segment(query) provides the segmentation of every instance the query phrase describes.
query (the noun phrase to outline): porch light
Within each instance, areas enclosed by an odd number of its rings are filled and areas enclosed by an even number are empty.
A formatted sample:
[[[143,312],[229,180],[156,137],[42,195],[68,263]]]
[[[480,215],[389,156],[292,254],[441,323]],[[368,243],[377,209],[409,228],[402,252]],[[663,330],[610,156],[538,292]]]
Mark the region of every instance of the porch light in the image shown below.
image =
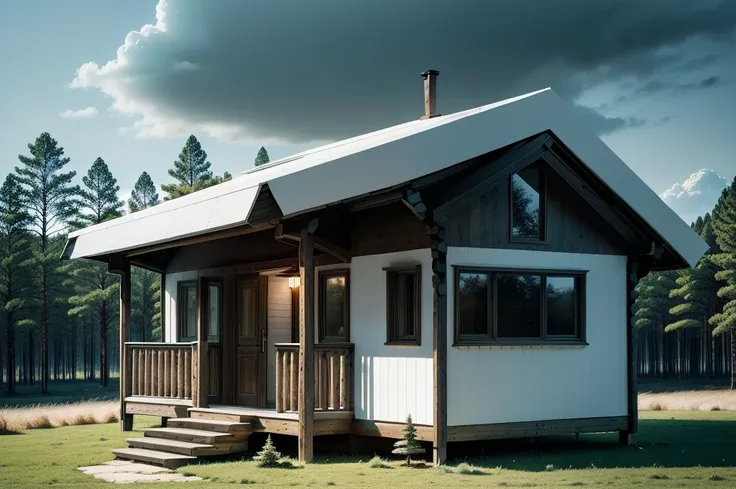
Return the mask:
[[[289,288],[294,289],[292,288],[299,287],[300,283],[300,277],[296,276],[298,277],[289,277],[288,280],[289,284]]]

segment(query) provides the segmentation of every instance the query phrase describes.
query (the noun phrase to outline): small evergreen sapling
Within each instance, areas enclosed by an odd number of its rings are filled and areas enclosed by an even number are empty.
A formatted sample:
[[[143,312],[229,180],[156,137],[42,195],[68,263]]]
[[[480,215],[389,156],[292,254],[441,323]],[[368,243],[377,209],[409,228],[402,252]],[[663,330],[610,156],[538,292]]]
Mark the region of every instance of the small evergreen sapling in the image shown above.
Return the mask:
[[[425,451],[417,440],[416,428],[414,426],[412,421],[411,414],[408,414],[406,421],[406,425],[403,431],[403,439],[398,441],[394,445],[394,449],[391,453],[398,455],[405,455],[407,458],[407,466],[411,466],[411,455],[420,455],[425,454]]]
[[[282,455],[277,451],[275,446],[273,443],[270,435],[268,435],[267,440],[262,450],[258,452],[254,458],[257,462],[259,467],[278,467]]]

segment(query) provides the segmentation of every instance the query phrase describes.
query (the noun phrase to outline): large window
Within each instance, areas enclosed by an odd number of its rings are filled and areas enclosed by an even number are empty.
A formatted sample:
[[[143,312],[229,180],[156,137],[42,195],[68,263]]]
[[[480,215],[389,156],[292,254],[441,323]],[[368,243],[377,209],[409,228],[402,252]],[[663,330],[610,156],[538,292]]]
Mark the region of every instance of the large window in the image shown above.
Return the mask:
[[[197,285],[196,281],[178,282],[177,306],[178,314],[178,329],[180,341],[195,341],[197,336]]]
[[[324,271],[319,273],[319,321],[320,341],[331,342],[349,342],[349,270],[336,270]]]
[[[585,341],[584,314],[585,292],[585,273],[581,272],[457,268],[455,272],[455,344],[490,344],[581,343]]]
[[[545,241],[546,200],[545,195],[545,176],[543,166],[536,162],[511,176],[511,234],[512,240],[525,241]]]
[[[420,294],[421,272],[421,265],[402,267],[386,268],[387,312],[387,344],[412,345],[420,345],[421,321],[420,314],[421,298]]]

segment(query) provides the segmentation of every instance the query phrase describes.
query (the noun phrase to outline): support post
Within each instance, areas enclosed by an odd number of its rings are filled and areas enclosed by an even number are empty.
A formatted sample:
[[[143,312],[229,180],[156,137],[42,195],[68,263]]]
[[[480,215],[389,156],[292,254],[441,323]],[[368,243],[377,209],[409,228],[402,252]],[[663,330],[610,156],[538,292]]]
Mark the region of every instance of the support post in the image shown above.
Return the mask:
[[[123,259],[112,271],[120,275],[120,302],[119,325],[119,346],[120,366],[119,370],[120,380],[120,423],[121,431],[132,431],[133,427],[133,414],[126,414],[125,403],[125,398],[132,394],[132,379],[129,370],[129,353],[124,345],[129,339],[130,333],[129,329],[131,308],[131,267],[130,263],[127,259]]]
[[[208,407],[208,400],[209,388],[208,384],[209,376],[208,367],[209,363],[208,358],[208,326],[204,316],[208,308],[205,302],[207,281],[201,277],[198,279],[196,300],[197,318],[197,348],[195,353],[197,357],[195,362],[193,362],[196,367],[196,371],[192,371],[192,388],[197,390],[193,396],[193,403],[195,407],[204,408]]]
[[[444,464],[447,454],[447,322],[446,252],[447,248],[444,239],[444,229],[437,225],[428,225],[428,231],[430,235],[433,260],[432,264],[433,298],[433,364],[434,382],[433,397],[434,401],[433,418],[433,459],[435,466]],[[431,222],[431,216],[427,216],[426,222]]]
[[[301,462],[310,463],[313,458],[314,389],[314,305],[315,299],[314,290],[315,286],[314,269],[314,251],[313,234],[316,228],[316,219],[301,230],[299,245],[300,290],[299,299],[300,320],[299,325],[299,360],[298,417],[299,421],[298,442],[298,457]]]
[[[634,315],[634,309],[635,303],[638,293],[635,289],[641,277],[640,263],[630,257],[627,259],[627,271],[626,290],[627,294],[626,315],[627,319],[626,328],[627,350],[627,388],[628,417],[627,430],[620,432],[620,442],[628,444],[630,440],[631,435],[637,431],[638,425],[638,401],[637,372],[638,366],[636,352],[636,331]]]

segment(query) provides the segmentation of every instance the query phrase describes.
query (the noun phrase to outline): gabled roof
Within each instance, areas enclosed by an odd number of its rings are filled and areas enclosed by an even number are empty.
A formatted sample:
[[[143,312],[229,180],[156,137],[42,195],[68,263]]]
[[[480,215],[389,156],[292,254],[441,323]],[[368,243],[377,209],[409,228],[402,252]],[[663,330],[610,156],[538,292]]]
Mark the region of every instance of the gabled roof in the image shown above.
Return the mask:
[[[504,147],[545,131],[551,131],[580,160],[637,214],[687,263],[694,266],[707,249],[707,245],[609,148],[574,115],[569,107],[550,88],[469,110],[425,120],[416,120],[307,151],[248,170],[232,180],[133,214],[71,233],[65,256],[71,258],[98,256],[147,246],[247,224],[261,187],[267,185],[284,216],[313,209],[353,197],[398,185]]]

